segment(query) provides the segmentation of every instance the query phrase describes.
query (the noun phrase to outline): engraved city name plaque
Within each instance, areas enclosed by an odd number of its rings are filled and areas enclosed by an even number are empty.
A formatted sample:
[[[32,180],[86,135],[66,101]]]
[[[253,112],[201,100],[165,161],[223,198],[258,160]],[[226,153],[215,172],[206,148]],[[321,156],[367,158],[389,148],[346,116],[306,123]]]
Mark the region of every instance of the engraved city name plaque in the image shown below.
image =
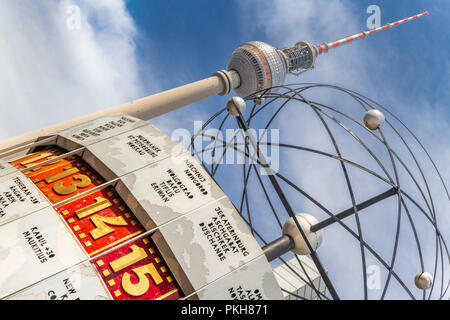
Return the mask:
[[[282,300],[283,296],[280,288],[275,278],[265,255],[262,255],[247,264],[208,285],[199,291],[197,295],[200,300]]]
[[[108,291],[104,286],[99,276],[93,266],[88,262],[83,262],[59,273],[11,296],[9,300],[110,300],[111,298]]]
[[[44,208],[50,206],[50,204],[42,193],[40,193],[30,180],[21,173],[17,172],[4,176],[0,178],[0,226],[19,218],[27,215]]]
[[[54,274],[70,267],[87,259],[87,255],[82,250],[68,231],[66,226],[60,219],[55,211],[50,207],[48,207],[25,217],[16,220],[0,227],[0,232],[2,239],[0,243],[0,271],[0,298],[3,298]]]
[[[154,241],[186,295],[203,287],[262,254],[262,250],[254,238],[228,198],[223,199],[212,203],[159,228],[152,236]]]
[[[175,157],[186,150],[183,147],[172,140],[160,130],[150,124],[146,125],[88,146],[83,157],[92,167],[106,179],[113,179],[124,175],[171,156]]]
[[[144,226],[148,230],[168,222],[204,205],[221,198],[225,196],[223,192],[219,187],[192,157],[189,154],[185,153],[177,157],[170,157],[129,174],[122,177],[117,184],[116,189],[121,197],[133,211],[138,219]]]
[[[58,135],[57,142],[58,146],[70,151],[93,144],[111,137],[147,124],[147,122],[141,120],[130,116],[118,114],[118,115],[104,116],[60,131],[56,133]]]

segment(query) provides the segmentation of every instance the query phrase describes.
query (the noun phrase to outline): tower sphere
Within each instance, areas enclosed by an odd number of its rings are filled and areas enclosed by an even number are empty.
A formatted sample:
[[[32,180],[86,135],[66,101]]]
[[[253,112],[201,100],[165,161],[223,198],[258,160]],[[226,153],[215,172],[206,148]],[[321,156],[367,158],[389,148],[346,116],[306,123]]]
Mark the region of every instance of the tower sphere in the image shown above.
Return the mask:
[[[241,113],[242,114],[245,112],[246,104],[245,100],[240,97],[236,96],[234,96],[227,101],[226,106],[228,112],[233,116],[238,116],[239,114],[237,110],[239,110]]]
[[[310,214],[303,213],[295,215],[299,223],[307,239],[311,246],[314,251],[318,249],[322,242],[323,238],[322,231],[312,232],[311,229],[312,226],[318,223],[318,220]],[[285,223],[282,229],[283,235],[288,235],[293,239],[296,247],[292,250],[295,254],[304,255],[310,254],[308,247],[301,234],[293,218],[291,216]]]
[[[257,41],[253,41],[244,44],[237,48],[232,54],[227,65],[227,70],[234,70],[240,75],[240,86],[234,90],[240,97],[244,98],[256,92],[276,86],[283,85],[287,72],[287,67],[285,59],[280,51],[268,43]],[[268,89],[267,93],[271,92]]]
[[[383,113],[381,111],[374,109],[370,109],[372,110],[367,111],[365,115],[363,120],[366,127],[371,130],[375,130],[381,128],[385,121],[385,117]]]
[[[433,277],[427,272],[421,272],[416,275],[414,280],[416,287],[422,290],[426,290],[430,288],[432,285],[433,281]]]

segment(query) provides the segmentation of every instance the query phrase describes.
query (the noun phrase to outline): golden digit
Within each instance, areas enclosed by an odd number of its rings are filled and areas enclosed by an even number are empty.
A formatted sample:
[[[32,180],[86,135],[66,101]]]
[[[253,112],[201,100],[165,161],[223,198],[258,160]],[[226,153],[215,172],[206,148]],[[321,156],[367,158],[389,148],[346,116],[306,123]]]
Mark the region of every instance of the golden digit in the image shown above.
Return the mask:
[[[93,200],[96,202],[92,204],[78,210],[74,212],[80,220],[86,217],[98,212],[111,206],[112,206],[111,202],[108,200],[102,197],[97,197]]]
[[[21,162],[19,163],[22,165],[26,167],[28,167],[32,165],[37,164],[33,162],[35,162],[39,160],[46,158],[45,160],[49,160],[49,157],[52,156],[54,156],[50,153],[44,152],[39,155],[35,156]]]
[[[31,170],[31,171],[35,172],[42,169],[42,168],[50,166],[58,163],[62,161],[61,159],[59,160],[52,161],[48,163],[35,168]],[[37,165],[42,162],[33,162],[23,165],[27,168]],[[56,158],[56,156],[48,156],[43,162]]]
[[[64,168],[63,171],[60,172],[46,178],[45,177],[45,181],[48,185],[49,184],[58,180],[62,179],[71,175],[79,172],[80,171],[76,168],[70,167],[66,167],[68,168]]]
[[[136,245],[133,245],[128,248],[133,252],[128,253],[128,254],[117,259],[111,262],[110,265],[113,271],[117,272],[147,257],[148,257],[146,251],[142,248]]]
[[[131,270],[138,276],[138,282],[135,284],[131,282],[131,274],[127,272],[123,275],[121,283],[123,289],[127,293],[133,296],[140,296],[146,293],[150,286],[149,278],[145,274],[149,274],[156,285],[158,285],[163,282],[161,277],[152,262],[148,264]]]
[[[76,175],[72,178],[76,181],[71,183],[69,186],[64,186],[64,181],[57,181],[53,186],[53,191],[58,194],[61,195],[66,195],[70,194],[74,192],[79,188],[83,188],[87,187],[91,184],[91,180],[88,176],[81,174],[80,175]]]
[[[127,225],[127,223],[125,219],[121,216],[117,217],[108,217],[97,215],[94,216],[90,218],[90,219],[95,226],[97,228],[91,231],[90,232],[90,233],[93,239],[96,240],[102,237],[115,231],[115,229],[109,227],[107,224],[117,226],[123,226]]]

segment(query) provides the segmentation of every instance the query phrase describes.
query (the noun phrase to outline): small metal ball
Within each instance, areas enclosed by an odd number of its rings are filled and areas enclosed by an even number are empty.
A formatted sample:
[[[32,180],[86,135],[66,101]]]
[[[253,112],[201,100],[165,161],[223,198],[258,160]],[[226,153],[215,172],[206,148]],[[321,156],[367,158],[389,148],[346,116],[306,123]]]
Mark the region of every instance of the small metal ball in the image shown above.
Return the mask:
[[[424,290],[430,289],[433,283],[433,277],[427,272],[421,272],[417,274],[414,279],[415,284],[419,289]]]
[[[323,238],[322,231],[312,232],[311,229],[312,226],[318,223],[318,220],[310,214],[302,213],[296,215],[297,220],[313,250],[316,251],[320,246],[322,242]],[[291,251],[296,254],[303,255],[307,255],[311,253],[299,230],[293,218],[291,216],[285,223],[282,230],[283,235],[287,235],[291,237],[294,241],[296,247]]]
[[[256,96],[253,100],[253,101],[256,105],[260,105],[263,104],[265,99],[261,96]]]
[[[236,96],[229,99],[226,104],[227,111],[233,116],[238,116],[239,114],[238,109],[242,114],[244,113],[246,108],[246,104],[245,100],[240,97]]]
[[[384,124],[385,118],[384,114],[380,111],[375,109],[370,109],[372,110],[367,111],[365,115],[363,120],[366,127],[371,130],[375,130],[380,128]]]

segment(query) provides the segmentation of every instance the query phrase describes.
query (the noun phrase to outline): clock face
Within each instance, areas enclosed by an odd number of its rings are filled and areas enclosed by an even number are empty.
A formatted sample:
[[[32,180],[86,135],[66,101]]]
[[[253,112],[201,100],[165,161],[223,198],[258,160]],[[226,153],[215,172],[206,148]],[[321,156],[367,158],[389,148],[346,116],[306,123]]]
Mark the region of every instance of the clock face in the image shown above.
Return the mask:
[[[132,299],[160,300],[165,299],[180,299],[183,295],[170,271],[150,237],[132,240],[146,231],[129,208],[122,200],[112,186],[104,186],[99,189],[93,189],[106,183],[80,156],[76,155],[55,159],[67,151],[57,147],[34,153],[10,162],[12,166],[18,169],[38,188],[51,204],[44,214],[40,212],[41,220],[50,218],[47,230],[43,231],[38,227],[23,228],[21,219],[16,219],[20,233],[24,234],[28,242],[22,249],[26,251],[28,245],[35,245],[40,251],[33,250],[42,264],[53,259],[59,259],[60,253],[52,247],[47,247],[47,237],[52,237],[60,251],[65,250],[65,246],[72,246],[78,253],[78,260],[88,260],[81,269],[78,265],[72,266],[71,278],[82,278],[85,285],[73,280],[69,282],[58,274],[52,280],[13,296],[19,299],[33,296],[32,290],[38,290],[43,298],[54,299],[92,299],[101,297],[121,300]],[[59,225],[60,231],[68,236],[63,247],[59,236],[51,232],[51,228]],[[118,246],[129,239],[133,242],[113,250]],[[73,259],[71,262],[61,259],[69,264],[79,262]],[[88,296],[89,290],[94,295]],[[83,253],[78,252],[80,246]],[[66,228],[60,228],[63,223]],[[108,253],[101,255],[107,249]]]
[[[213,299],[235,299],[239,297],[282,298],[282,294],[264,254],[237,211],[218,185],[188,152],[152,125],[132,117],[119,115],[99,118],[56,133],[27,154],[0,162],[0,258],[0,284],[0,299],[103,299],[126,300],[168,300],[188,298]],[[251,295],[229,293],[234,288],[240,292],[255,292]]]

